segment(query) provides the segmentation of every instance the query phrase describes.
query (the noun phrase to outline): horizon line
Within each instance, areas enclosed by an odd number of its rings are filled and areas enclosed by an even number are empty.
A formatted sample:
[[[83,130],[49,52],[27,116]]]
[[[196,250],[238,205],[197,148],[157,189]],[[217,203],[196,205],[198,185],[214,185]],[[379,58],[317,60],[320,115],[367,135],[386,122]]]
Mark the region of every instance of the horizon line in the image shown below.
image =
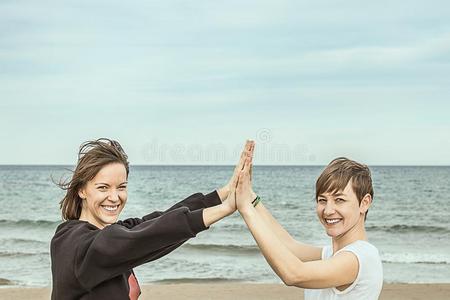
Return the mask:
[[[163,166],[168,167],[208,167],[225,166],[223,167],[232,166],[236,166],[233,164],[130,164],[130,167],[159,167]],[[450,164],[366,164],[370,167],[450,167]],[[75,164],[0,164],[0,167],[42,167],[46,166],[51,167],[60,167],[75,166]],[[328,164],[258,164],[253,166],[274,167],[322,167]]]

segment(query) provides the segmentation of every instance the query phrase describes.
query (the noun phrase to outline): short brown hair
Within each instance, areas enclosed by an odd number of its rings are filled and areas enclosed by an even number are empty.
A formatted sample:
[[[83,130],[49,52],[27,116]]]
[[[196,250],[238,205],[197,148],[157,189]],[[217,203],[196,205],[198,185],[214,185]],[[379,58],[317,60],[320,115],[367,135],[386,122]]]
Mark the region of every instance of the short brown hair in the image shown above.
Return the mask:
[[[360,204],[366,194],[370,194],[373,200],[373,189],[370,169],[365,165],[343,157],[339,157],[330,162],[328,166],[323,171],[317,180],[316,185],[316,202],[319,195],[326,193],[335,193],[344,190],[350,180],[352,180],[352,188],[358,199]],[[367,216],[367,210],[365,217]]]
[[[103,166],[113,163],[122,163],[126,169],[127,179],[129,172],[129,166],[128,157],[119,143],[116,141],[105,138],[101,138],[99,139],[85,142],[80,146],[78,156],[78,161],[72,176],[71,180],[66,182],[60,181],[57,185],[64,190],[66,190],[66,194],[60,202],[60,207],[63,220],[68,220],[79,219],[82,208],[82,200],[78,194],[79,190],[83,188],[87,182],[93,179],[101,169]]]

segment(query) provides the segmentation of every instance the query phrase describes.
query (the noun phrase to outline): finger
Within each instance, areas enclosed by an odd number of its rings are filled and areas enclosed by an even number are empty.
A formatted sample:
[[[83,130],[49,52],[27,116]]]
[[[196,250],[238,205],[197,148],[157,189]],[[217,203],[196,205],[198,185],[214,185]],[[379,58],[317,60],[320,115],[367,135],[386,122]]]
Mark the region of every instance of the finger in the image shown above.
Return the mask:
[[[238,184],[238,177],[236,173],[236,176],[234,176],[233,175],[232,180],[230,188],[232,191],[235,190]]]
[[[241,155],[237,164],[235,167],[234,173],[236,173],[236,172],[241,170],[243,166],[244,161],[246,157],[246,153],[244,150],[241,154]]]
[[[249,151],[253,154],[255,146],[255,141],[250,141],[249,146]]]
[[[248,139],[246,146],[246,157],[251,156],[253,156],[254,142],[255,141],[249,140]]]
[[[238,171],[241,171],[243,169],[245,161],[249,154],[249,151],[247,150],[243,150],[243,152],[242,152],[238,167]]]
[[[250,156],[249,154],[250,160],[250,164],[249,171],[250,181],[252,180],[253,164],[252,162],[254,153],[255,143],[254,141],[250,141],[250,152],[249,150]]]
[[[252,184],[252,170],[253,166],[252,159],[251,156],[248,162],[247,170],[246,175],[248,184],[251,186]]]
[[[239,171],[239,175],[237,176],[238,180],[238,186],[240,183],[241,185],[244,178],[244,170],[240,170],[242,171]]]
[[[243,175],[245,178],[245,179],[249,178],[250,174],[250,169],[251,157],[250,157],[246,159],[243,170]]]
[[[250,156],[254,153],[252,152],[253,146],[253,141],[248,141],[248,144],[246,146],[246,156]]]
[[[237,175],[238,181],[238,183],[236,187],[236,190],[240,191],[241,190],[242,190],[243,179],[243,175],[242,170],[238,176]]]
[[[251,149],[253,142],[252,140],[248,140],[246,141],[246,145],[245,149],[248,151],[251,150]]]
[[[242,170],[246,158],[252,146],[252,141],[248,140],[247,140],[244,146],[244,148],[241,154],[240,159],[238,163],[235,168],[234,172],[236,175],[236,172]]]

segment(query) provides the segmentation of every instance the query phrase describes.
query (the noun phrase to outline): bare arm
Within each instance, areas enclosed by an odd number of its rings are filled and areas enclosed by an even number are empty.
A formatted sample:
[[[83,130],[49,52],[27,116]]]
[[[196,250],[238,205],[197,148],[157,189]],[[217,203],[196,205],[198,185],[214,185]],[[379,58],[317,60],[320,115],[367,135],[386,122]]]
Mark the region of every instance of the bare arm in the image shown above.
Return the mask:
[[[322,249],[323,248],[301,243],[295,240],[279,223],[272,215],[268,209],[260,202],[256,207],[256,211],[260,216],[262,220],[279,239],[296,257],[305,262],[307,261],[320,260],[321,256]]]
[[[306,288],[320,288],[335,287],[352,283],[356,278],[359,266],[355,255],[348,252],[342,252],[330,259],[307,262],[300,260],[281,240],[281,236],[275,233],[251,203],[252,198],[250,186],[249,166],[251,161],[250,159],[245,162],[244,169],[239,178],[236,194],[236,201],[238,210],[245,221],[266,260],[275,272],[285,284]]]
[[[257,213],[261,216],[262,220],[267,226],[278,238],[295,256],[303,261],[307,261],[320,260],[321,256],[322,248],[298,242],[288,233],[285,229],[273,216],[267,208],[260,202],[256,207]],[[251,163],[249,167],[250,181],[250,187],[251,199],[255,199],[256,195],[252,188],[252,166]],[[250,143],[250,156],[251,158],[254,151],[254,143]]]
[[[230,209],[230,205],[229,207],[225,202],[221,204],[216,206],[205,208],[203,211],[203,221],[206,227],[208,227],[213,224],[225,217],[231,214],[235,211],[234,209]]]
[[[287,285],[305,288],[324,288],[335,287],[352,283],[357,277],[359,266],[358,261],[355,255],[349,252],[342,252],[330,259],[305,262],[299,259],[282,243],[281,244],[274,232],[270,230],[261,217],[251,205],[248,208],[239,210],[253,236],[266,260],[274,271],[283,281]]]

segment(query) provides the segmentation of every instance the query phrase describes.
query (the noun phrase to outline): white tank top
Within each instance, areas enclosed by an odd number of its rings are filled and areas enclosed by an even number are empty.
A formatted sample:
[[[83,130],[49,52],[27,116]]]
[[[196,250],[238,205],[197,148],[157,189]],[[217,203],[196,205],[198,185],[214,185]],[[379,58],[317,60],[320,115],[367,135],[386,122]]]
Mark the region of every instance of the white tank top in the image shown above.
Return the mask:
[[[357,276],[355,280],[349,287],[342,291],[335,288],[317,289],[304,289],[305,300],[323,300],[346,299],[346,300],[361,299],[367,300],[378,299],[383,285],[383,273],[381,260],[377,248],[366,241],[358,240],[337,251],[336,254],[343,251],[349,251],[355,254],[359,262],[359,268]],[[333,251],[331,246],[327,246],[322,249],[322,260],[333,257]]]

